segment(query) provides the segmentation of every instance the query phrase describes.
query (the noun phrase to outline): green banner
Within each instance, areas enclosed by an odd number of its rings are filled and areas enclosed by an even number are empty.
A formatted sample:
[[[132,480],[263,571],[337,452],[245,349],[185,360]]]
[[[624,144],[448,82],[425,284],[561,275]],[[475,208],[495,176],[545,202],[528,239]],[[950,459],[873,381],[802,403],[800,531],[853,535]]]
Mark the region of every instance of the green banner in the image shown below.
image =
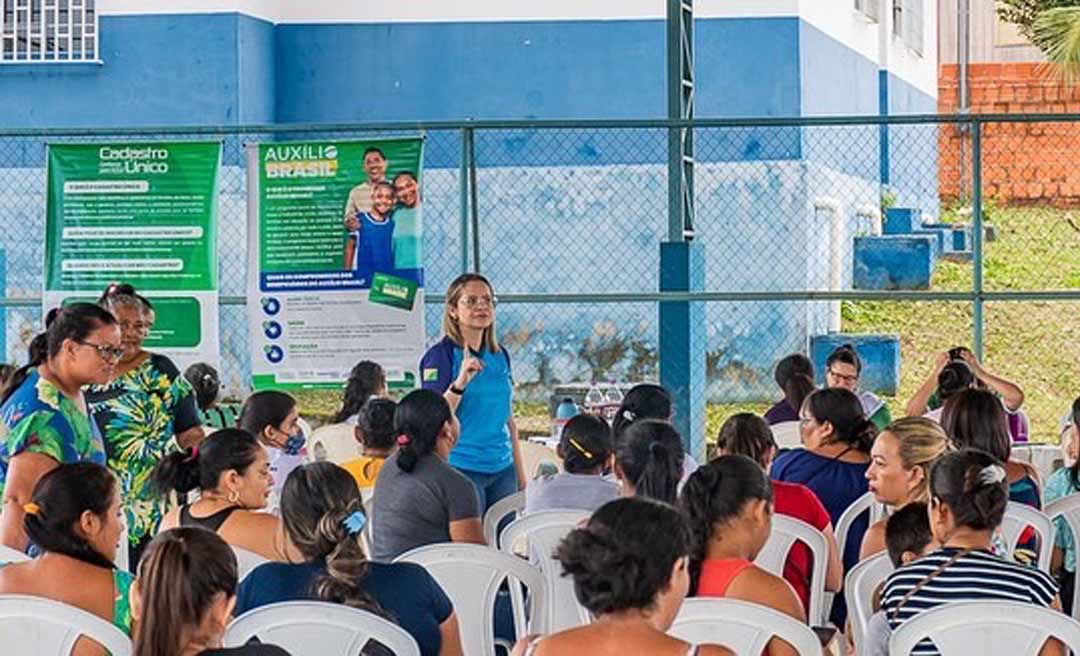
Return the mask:
[[[53,144],[49,146],[46,210],[46,291],[98,290],[119,279],[130,283],[140,290],[209,291],[217,289],[216,233],[218,178],[221,144],[216,142],[178,143],[154,142],[115,144]]]
[[[144,344],[147,349],[168,354],[181,366],[197,360],[218,361],[217,248],[218,182],[221,154],[221,142],[135,142],[131,143],[51,144],[48,149],[44,304],[46,309],[73,300],[95,300],[111,282],[128,282],[154,302],[155,323]]]

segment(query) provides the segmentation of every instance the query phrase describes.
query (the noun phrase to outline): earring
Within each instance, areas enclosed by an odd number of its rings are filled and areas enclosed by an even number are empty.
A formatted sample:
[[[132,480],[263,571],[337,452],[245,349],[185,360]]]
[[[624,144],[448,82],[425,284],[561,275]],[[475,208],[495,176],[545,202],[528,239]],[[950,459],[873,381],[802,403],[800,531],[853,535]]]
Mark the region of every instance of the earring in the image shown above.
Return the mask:
[[[228,495],[227,500],[232,504],[238,504],[240,499],[240,495],[238,491],[234,490]]]

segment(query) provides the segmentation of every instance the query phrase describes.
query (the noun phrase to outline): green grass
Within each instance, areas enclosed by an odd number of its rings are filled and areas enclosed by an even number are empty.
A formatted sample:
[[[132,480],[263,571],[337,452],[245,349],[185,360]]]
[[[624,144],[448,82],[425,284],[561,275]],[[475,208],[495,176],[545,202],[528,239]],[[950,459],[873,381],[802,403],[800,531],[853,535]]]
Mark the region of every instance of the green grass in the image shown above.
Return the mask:
[[[1080,392],[1080,303],[1034,302],[993,302],[985,305],[985,364],[989,369],[1018,383],[1026,393],[1024,408],[1031,421],[1033,439],[1040,441],[1057,440],[1058,419]],[[984,285],[987,290],[1080,289],[1080,229],[1068,210],[1029,208],[994,208],[990,221],[997,229],[997,241],[985,243]],[[901,378],[899,394],[886,400],[894,417],[903,415],[905,404],[931,370],[934,355],[953,346],[971,344],[973,318],[971,304],[956,302],[909,302],[847,301],[842,304],[843,331],[851,332],[898,333],[901,341]],[[972,287],[972,264],[940,261],[931,284],[938,291],[969,291]],[[341,395],[335,392],[307,391],[296,393],[304,415],[320,424],[337,410]],[[550,429],[546,403],[515,402],[515,415],[523,435],[546,434]],[[725,418],[740,411],[762,413],[769,405],[764,404],[711,404],[707,407],[706,436],[712,442]]]

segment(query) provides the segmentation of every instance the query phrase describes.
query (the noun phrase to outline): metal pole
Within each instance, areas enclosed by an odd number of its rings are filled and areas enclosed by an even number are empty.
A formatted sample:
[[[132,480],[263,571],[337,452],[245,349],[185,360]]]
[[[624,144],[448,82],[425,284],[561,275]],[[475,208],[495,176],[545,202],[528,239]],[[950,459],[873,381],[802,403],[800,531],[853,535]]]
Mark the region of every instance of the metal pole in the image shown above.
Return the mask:
[[[469,211],[469,167],[470,145],[472,138],[472,129],[467,127],[461,130],[462,147],[459,176],[460,210],[459,218],[460,222],[460,269],[462,273],[469,272],[469,222],[470,218]]]
[[[968,87],[968,67],[970,56],[970,0],[958,0],[957,30],[958,36],[957,56],[958,60],[958,80],[959,84],[958,97],[958,108],[960,112],[965,113],[969,111]]]
[[[472,129],[470,129],[468,143],[468,173],[470,192],[471,216],[471,233],[473,253],[473,271],[477,273],[481,271],[478,201],[476,166],[475,137]]]
[[[973,197],[973,352],[980,361],[984,358],[983,273],[984,269],[983,248],[983,220],[981,184],[982,164],[981,123],[978,119],[974,119],[971,126],[972,134],[972,173]]]
[[[693,119],[694,68],[693,63],[693,0],[667,0],[667,71],[668,119]],[[689,240],[693,238],[693,193],[694,157],[692,128],[688,127],[669,128],[668,144],[668,241]]]

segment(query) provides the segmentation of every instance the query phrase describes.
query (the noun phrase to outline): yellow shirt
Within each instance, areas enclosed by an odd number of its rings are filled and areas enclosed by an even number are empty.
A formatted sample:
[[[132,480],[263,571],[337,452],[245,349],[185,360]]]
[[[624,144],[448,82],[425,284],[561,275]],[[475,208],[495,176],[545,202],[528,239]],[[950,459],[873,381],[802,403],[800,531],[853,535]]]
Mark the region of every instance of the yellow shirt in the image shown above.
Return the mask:
[[[340,465],[349,472],[355,479],[359,488],[369,488],[374,486],[380,470],[386,458],[370,456],[363,456],[343,463]]]

